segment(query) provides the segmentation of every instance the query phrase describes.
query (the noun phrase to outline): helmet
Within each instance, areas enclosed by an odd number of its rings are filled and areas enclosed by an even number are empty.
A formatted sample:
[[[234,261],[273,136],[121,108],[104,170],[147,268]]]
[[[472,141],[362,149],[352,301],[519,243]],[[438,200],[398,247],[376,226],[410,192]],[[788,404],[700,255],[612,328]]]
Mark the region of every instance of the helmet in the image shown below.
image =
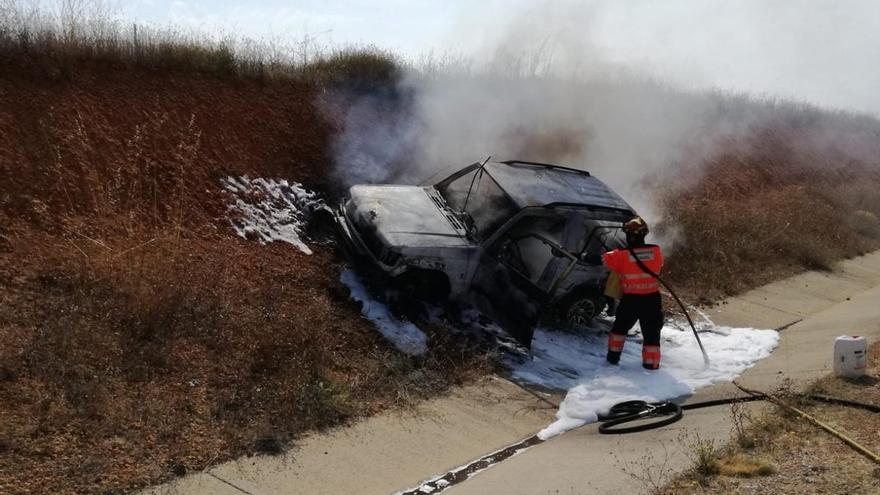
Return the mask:
[[[647,223],[640,217],[636,216],[631,219],[624,224],[623,228],[624,232],[628,235],[633,235],[639,237],[643,237],[647,235],[649,231]]]

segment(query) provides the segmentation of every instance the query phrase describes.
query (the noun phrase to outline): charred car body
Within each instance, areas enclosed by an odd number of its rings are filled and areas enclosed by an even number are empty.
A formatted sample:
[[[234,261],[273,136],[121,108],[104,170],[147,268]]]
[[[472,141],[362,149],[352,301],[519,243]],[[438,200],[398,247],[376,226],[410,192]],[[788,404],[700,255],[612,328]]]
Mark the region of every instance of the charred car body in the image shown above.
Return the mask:
[[[416,186],[390,185],[355,185],[335,213],[339,234],[348,254],[372,275],[388,279],[399,289],[429,300],[466,301],[490,317],[519,342],[529,348],[534,330],[540,319],[554,318],[569,326],[582,327],[605,308],[603,289],[608,273],[601,262],[600,253],[621,246],[620,225],[635,214],[632,208],[606,185],[587,172],[556,165],[516,161],[474,163],[438,181]]]

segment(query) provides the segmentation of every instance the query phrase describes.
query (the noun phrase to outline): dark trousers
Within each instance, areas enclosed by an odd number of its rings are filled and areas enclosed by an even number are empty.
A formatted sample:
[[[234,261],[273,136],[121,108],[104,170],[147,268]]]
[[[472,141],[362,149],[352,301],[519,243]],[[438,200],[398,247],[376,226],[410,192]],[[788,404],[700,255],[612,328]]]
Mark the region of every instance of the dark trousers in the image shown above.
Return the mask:
[[[616,317],[609,338],[609,345],[608,362],[618,363],[626,335],[636,322],[640,322],[643,338],[643,356],[645,367],[659,368],[659,357],[660,335],[664,320],[660,292],[642,295],[632,294],[624,294],[616,311]]]

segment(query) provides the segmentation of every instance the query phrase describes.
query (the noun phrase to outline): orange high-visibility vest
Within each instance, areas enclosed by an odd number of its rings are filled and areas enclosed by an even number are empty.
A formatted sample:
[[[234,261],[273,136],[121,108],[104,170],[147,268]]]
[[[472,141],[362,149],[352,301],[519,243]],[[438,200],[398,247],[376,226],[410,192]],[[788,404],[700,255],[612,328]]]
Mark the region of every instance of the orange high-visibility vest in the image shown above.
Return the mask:
[[[659,291],[659,283],[657,279],[643,270],[635,261],[628,249],[619,249],[604,253],[603,260],[606,266],[613,272],[619,274],[623,294],[651,294]],[[648,245],[632,249],[645,266],[658,275],[661,271],[664,261],[662,253],[659,247],[654,245]]]

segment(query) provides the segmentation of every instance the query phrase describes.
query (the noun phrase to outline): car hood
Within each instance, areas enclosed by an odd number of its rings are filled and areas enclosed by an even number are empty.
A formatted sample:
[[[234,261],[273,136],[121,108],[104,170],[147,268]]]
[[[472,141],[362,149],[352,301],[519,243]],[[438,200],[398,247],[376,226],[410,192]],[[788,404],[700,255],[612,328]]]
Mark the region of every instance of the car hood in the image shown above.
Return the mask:
[[[389,246],[408,247],[420,247],[433,246],[456,247],[469,246],[464,230],[455,224],[432,198],[433,189],[414,186],[386,185],[358,185],[350,188],[351,200],[349,214],[355,217],[357,224],[374,227],[376,232]]]

